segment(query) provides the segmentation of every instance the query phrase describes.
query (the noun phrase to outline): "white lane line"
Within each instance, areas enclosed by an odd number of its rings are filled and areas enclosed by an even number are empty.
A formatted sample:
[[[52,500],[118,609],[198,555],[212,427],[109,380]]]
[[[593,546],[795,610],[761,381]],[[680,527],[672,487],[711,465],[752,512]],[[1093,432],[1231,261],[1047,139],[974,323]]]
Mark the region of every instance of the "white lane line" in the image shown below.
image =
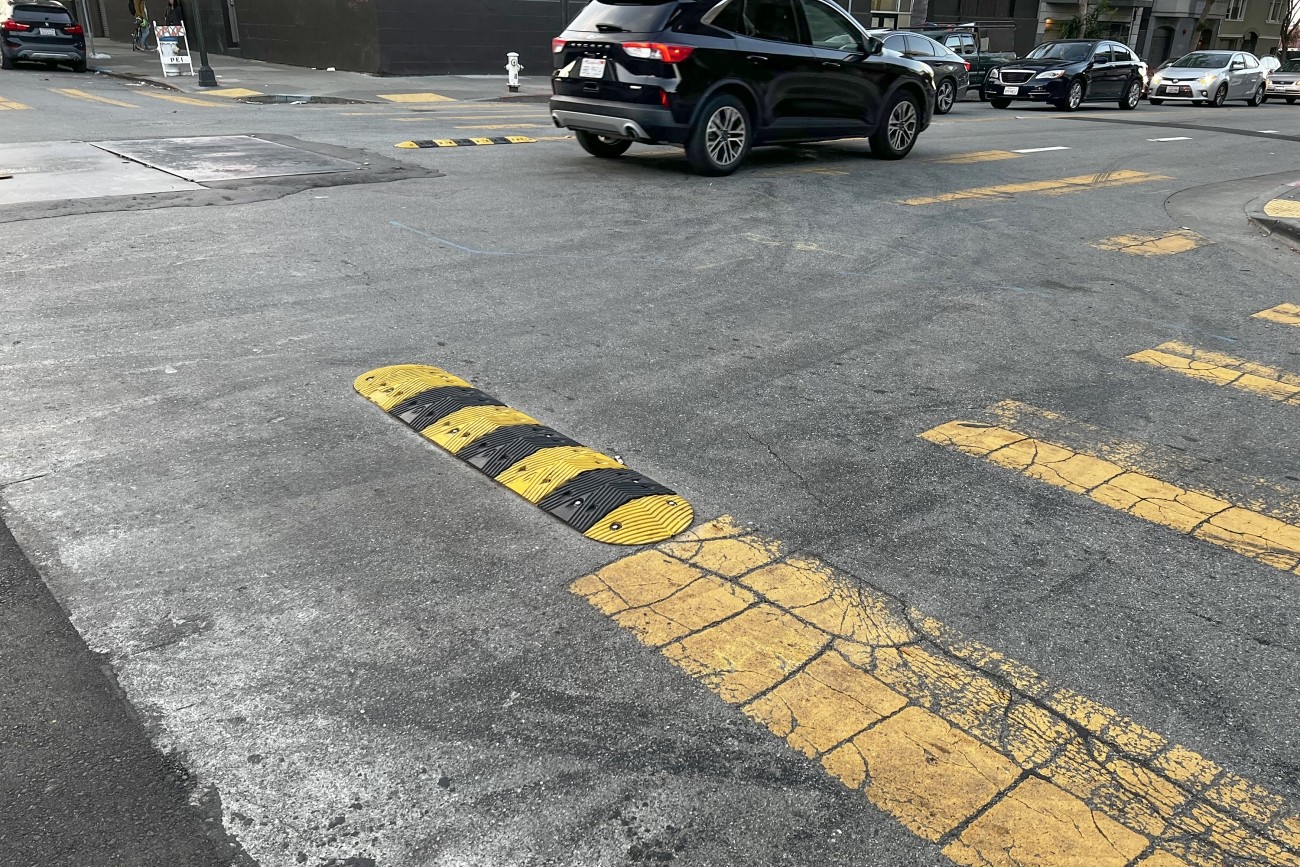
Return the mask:
[[[1054,146],[1050,147],[1029,148],[1014,150],[1013,153],[1026,154],[1055,151],[1069,150],[1070,148],[1066,146]]]
[[[1257,132],[1264,134],[1279,134],[1279,130],[1260,130]]]
[[[1192,140],[1191,137],[1178,136],[1180,137],[1168,137],[1164,138],[1148,139],[1151,142],[1163,142],[1186,141]]]

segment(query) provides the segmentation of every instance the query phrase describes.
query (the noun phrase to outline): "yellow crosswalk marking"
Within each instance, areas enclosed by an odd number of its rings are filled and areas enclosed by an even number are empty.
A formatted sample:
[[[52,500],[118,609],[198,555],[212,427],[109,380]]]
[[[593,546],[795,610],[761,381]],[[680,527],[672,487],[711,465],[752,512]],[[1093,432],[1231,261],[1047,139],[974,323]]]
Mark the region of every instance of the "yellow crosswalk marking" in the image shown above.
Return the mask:
[[[1300,407],[1300,377],[1268,366],[1239,359],[1220,353],[1203,350],[1177,342],[1169,342],[1150,350],[1145,350],[1126,356],[1129,360],[1176,372],[1194,379],[1220,386],[1229,386]]]
[[[0,96],[0,111],[5,110],[29,110],[30,106],[10,100],[4,97]]]
[[[1274,199],[1266,203],[1263,210],[1266,215],[1277,218],[1300,218],[1300,200],[1288,199]]]
[[[1039,439],[1002,426],[955,420],[919,434],[923,439],[978,457],[1046,483],[1089,497],[1098,503],[1219,546],[1273,567],[1300,575],[1300,527],[1220,497],[1180,487],[1097,456]]]
[[[932,196],[918,197],[902,200],[898,204],[916,206],[945,203],[966,200],[997,199],[1016,194],[1029,193],[1056,195],[1126,185],[1152,182],[1171,179],[1165,176],[1126,170],[1077,176],[1056,180],[1034,181],[975,188]]]
[[[244,88],[220,88],[222,89],[207,90],[203,91],[206,95],[223,97],[233,99],[263,95],[261,92]]]
[[[724,516],[676,539],[625,558],[573,583],[570,589],[710,689],[918,835],[941,844],[945,855],[959,864],[1006,867],[1220,867],[1228,862],[1300,866],[1300,819],[1282,799],[1111,709],[1045,679],[1026,666],[962,635],[900,601],[813,558],[790,555],[780,543],[749,533]]]
[[[1094,245],[1100,249],[1144,256],[1151,256],[1177,254],[1195,249],[1208,243],[1204,237],[1193,231],[1184,228],[1161,235],[1147,235],[1133,234],[1117,236],[1103,240]]]
[[[79,89],[69,88],[54,88],[53,92],[72,98],[87,101],[91,101],[120,107],[131,108],[137,108],[137,105],[92,94]]]
[[[395,103],[426,103],[449,102],[455,101],[454,99],[434,93],[425,92],[423,93],[403,93],[383,95],[378,95],[379,98]]]
[[[1267,320],[1286,325],[1300,326],[1300,305],[1284,303],[1252,315],[1253,317]]]
[[[156,93],[148,91],[140,91],[141,95],[157,99],[185,105],[204,107],[219,107],[223,108],[232,107],[230,104],[217,102],[213,102],[170,93]]]
[[[936,158],[930,161],[947,164],[967,164],[1020,158],[1020,154],[1004,150],[989,150],[952,155],[945,157]]]

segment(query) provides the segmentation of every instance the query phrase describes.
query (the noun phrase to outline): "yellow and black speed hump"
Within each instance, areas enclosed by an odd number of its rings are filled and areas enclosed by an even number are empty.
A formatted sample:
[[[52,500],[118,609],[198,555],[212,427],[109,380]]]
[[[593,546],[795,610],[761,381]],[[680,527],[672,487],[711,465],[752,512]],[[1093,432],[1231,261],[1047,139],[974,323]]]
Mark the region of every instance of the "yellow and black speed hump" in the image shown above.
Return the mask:
[[[376,369],[355,379],[356,391],[428,439],[593,540],[614,544],[637,545],[661,542],[687,529],[693,521],[692,505],[674,491],[630,469],[618,461],[586,447],[472,387],[470,383],[436,367],[421,365],[397,365]]]

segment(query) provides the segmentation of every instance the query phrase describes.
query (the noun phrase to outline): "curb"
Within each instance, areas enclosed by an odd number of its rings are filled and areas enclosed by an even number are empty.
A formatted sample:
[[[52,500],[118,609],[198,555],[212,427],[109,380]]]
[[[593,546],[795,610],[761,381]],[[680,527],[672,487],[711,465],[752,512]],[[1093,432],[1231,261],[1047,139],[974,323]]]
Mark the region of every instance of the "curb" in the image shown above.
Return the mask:
[[[185,93],[182,89],[170,84],[145,76],[128,73],[116,72],[100,67],[91,67],[90,70],[96,74],[123,80],[145,84],[180,93]]]
[[[1268,215],[1265,211],[1265,206],[1274,199],[1285,198],[1294,200],[1300,197],[1300,187],[1288,184],[1275,188],[1267,193],[1250,201],[1245,209],[1247,220],[1270,235],[1281,235],[1292,241],[1300,242],[1300,219],[1281,218]]]

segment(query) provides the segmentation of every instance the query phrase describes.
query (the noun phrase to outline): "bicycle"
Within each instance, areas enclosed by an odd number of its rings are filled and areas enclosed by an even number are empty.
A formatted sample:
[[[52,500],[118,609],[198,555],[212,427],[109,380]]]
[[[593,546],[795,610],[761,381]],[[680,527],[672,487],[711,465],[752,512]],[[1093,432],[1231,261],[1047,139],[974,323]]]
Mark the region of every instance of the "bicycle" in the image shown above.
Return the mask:
[[[145,17],[136,17],[132,34],[132,51],[158,51],[158,38],[154,24]]]

